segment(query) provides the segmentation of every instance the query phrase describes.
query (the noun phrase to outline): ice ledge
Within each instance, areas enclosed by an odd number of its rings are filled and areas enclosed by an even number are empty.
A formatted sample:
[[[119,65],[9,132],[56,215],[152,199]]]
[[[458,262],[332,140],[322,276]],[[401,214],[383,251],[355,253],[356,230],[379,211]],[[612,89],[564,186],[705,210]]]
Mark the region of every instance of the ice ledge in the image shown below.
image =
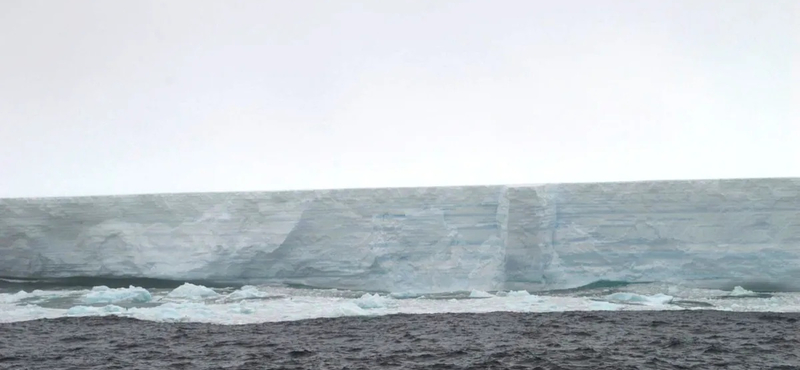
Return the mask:
[[[786,284],[800,280],[800,179],[746,179],[742,180],[716,180],[455,187],[110,196],[0,200],[0,276],[23,278],[56,278],[91,276],[244,282],[284,282],[317,286],[392,291],[418,291],[489,290],[513,287],[533,290],[575,287],[599,280],[703,282]]]

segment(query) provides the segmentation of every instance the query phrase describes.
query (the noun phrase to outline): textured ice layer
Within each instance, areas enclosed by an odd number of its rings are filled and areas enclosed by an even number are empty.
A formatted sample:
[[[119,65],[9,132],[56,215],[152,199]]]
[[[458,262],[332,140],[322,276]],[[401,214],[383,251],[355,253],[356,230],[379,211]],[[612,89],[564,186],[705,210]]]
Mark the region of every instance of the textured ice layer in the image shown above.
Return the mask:
[[[377,291],[424,293],[429,292],[517,289],[535,290],[570,288],[601,280],[683,282],[728,289],[738,285],[750,290],[800,289],[800,179],[762,179],[758,180],[681,181],[527,186],[500,186],[159,195],[0,200],[0,276],[8,278],[56,278],[88,276],[198,280],[251,284],[276,282]]]

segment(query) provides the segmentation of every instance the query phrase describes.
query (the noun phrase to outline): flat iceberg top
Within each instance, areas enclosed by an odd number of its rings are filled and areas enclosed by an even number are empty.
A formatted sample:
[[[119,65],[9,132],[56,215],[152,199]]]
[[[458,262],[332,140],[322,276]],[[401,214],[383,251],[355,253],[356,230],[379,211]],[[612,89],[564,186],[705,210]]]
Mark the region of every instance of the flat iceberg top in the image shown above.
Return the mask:
[[[236,282],[243,284],[276,283],[393,292],[490,291],[504,289],[538,290],[572,288],[601,280],[640,282],[654,281],[683,282],[732,289],[735,285],[764,284],[792,291],[800,287],[800,179],[752,179],[497,186],[489,186],[107,196],[64,198],[40,198],[0,199],[0,278],[122,277]]]

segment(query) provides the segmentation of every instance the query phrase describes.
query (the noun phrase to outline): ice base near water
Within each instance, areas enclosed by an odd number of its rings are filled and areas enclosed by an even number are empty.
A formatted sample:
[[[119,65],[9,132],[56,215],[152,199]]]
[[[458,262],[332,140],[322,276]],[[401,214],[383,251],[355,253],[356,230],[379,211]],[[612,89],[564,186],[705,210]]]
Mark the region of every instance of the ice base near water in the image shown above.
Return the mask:
[[[239,288],[214,289],[192,284],[186,284],[174,289],[145,289],[138,287],[111,289],[103,286],[90,289],[74,289],[5,293],[0,294],[0,323],[58,317],[116,315],[152,321],[171,322],[198,322],[222,324],[241,324],[350,316],[376,316],[394,314],[479,313],[503,311],[522,312],[544,312],[614,310],[659,310],[710,309],[731,311],[800,312],[800,293],[776,293],[768,294],[749,292],[738,286],[730,291],[713,290],[663,284],[646,284],[616,288],[602,288],[566,293],[532,294],[526,291],[464,292],[403,298],[386,294],[330,289],[302,289],[268,286],[246,286]]]

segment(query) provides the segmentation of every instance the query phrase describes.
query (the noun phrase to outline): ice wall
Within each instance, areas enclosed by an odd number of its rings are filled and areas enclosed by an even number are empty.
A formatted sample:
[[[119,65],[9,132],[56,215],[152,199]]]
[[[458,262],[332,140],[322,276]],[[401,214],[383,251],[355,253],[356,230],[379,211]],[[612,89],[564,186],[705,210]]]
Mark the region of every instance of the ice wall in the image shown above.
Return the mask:
[[[0,276],[22,278],[89,276],[132,277],[239,282],[288,282],[312,286],[420,292],[480,289],[553,289],[574,287],[600,280],[667,281],[700,284],[768,283],[800,289],[800,179],[759,179],[753,180],[686,181],[524,186],[502,186],[156,195],[0,200]]]

